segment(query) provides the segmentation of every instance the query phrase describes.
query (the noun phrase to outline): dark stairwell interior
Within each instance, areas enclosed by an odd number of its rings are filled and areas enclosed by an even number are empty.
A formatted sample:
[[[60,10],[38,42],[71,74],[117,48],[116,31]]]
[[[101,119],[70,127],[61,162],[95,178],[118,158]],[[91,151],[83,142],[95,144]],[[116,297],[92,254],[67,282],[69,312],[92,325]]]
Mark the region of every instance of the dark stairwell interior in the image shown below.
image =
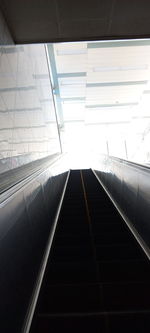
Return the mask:
[[[31,327],[30,333],[54,332],[116,332],[149,332],[150,320],[150,268],[148,259],[124,221],[121,217],[94,175],[91,170],[71,171],[52,246],[43,282]]]

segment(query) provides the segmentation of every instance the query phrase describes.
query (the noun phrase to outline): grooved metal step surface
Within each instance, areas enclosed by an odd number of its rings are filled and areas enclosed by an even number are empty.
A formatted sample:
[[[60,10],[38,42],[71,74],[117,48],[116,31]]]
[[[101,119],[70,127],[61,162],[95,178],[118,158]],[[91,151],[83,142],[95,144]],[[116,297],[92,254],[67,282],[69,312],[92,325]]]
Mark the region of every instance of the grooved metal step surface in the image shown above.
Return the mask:
[[[149,261],[141,248],[103,189],[95,177],[91,170],[76,170],[71,171],[56,231],[36,309],[30,331],[30,333],[64,332],[71,333],[77,332],[110,333],[135,332],[146,333],[150,331],[150,268]]]

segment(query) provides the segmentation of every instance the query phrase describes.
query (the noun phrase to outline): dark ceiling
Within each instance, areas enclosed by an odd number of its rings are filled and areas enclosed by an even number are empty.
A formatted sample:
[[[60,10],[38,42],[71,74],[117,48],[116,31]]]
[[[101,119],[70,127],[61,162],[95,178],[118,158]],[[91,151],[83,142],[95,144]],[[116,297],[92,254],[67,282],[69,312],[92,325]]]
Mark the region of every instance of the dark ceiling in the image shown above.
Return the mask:
[[[1,9],[14,39],[15,43],[48,42],[68,41],[91,40],[113,39],[126,38],[139,38],[150,37],[150,0],[0,0]]]

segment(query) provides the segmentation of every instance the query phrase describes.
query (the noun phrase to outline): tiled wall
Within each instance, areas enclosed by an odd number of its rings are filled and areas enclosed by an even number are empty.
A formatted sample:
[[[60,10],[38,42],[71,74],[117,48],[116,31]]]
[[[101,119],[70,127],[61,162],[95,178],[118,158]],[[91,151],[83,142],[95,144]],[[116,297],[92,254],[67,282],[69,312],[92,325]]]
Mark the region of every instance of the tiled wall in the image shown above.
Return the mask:
[[[57,128],[49,76],[45,47],[43,44],[37,45],[25,45],[17,46],[13,45],[12,41],[2,16],[0,16],[0,25],[2,25],[1,33],[0,37],[1,41],[0,52],[0,173],[4,172],[37,159],[51,155],[60,151]]]

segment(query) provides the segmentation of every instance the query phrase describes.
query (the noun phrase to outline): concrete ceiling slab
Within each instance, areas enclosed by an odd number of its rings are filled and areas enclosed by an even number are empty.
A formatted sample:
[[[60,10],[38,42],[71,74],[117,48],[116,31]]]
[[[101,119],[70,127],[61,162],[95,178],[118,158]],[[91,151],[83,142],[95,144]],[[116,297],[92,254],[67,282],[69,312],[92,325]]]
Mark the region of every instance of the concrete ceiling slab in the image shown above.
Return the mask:
[[[0,6],[11,33],[15,43],[26,43],[75,41],[88,40],[118,39],[121,38],[145,38],[150,37],[150,2],[146,0],[94,0],[25,0],[0,0]]]

